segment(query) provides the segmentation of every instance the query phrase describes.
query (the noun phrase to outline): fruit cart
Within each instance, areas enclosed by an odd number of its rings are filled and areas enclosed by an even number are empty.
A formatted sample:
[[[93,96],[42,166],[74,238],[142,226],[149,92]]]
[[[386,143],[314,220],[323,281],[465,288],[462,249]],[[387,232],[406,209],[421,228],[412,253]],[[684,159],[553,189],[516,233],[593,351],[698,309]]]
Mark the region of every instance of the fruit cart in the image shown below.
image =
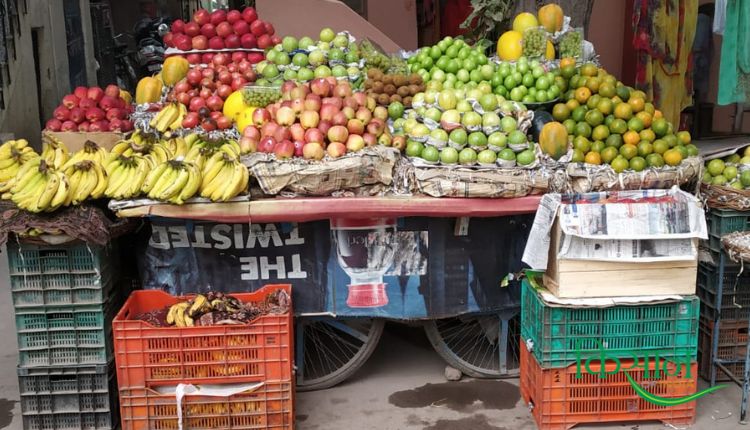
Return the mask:
[[[350,377],[374,351],[387,320],[421,321],[435,350],[451,365],[474,377],[499,377],[517,374],[518,360],[517,342],[513,342],[521,290],[512,282],[506,286],[506,276],[521,269],[520,258],[540,197],[531,196],[512,199],[475,199],[415,197],[380,197],[265,199],[246,202],[135,206],[118,210],[120,217],[148,217],[151,228],[134,242],[144,289],[163,289],[175,295],[210,290],[237,292],[252,291],[269,282],[292,283],[296,317],[296,367],[298,389],[307,390],[328,388]]]

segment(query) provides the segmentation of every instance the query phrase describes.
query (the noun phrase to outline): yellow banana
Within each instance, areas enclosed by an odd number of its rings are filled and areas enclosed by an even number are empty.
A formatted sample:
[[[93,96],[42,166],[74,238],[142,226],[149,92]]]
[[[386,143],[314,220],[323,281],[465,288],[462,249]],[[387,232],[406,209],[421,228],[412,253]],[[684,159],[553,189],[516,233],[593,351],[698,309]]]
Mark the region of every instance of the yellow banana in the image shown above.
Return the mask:
[[[54,172],[53,174],[57,176],[59,181],[57,190],[54,196],[51,201],[50,206],[47,210],[50,211],[54,210],[58,208],[66,201],[69,191],[69,187],[68,180],[62,172]]]
[[[173,183],[179,172],[177,168],[176,170],[168,161],[167,168],[156,182],[148,194],[149,197],[156,200],[166,187]]]
[[[55,196],[59,186],[60,178],[52,172],[48,171],[49,172],[44,173],[46,177],[46,184],[44,189],[41,194],[40,194],[36,204],[35,211],[45,210],[49,207],[52,200]]]
[[[199,189],[202,183],[201,174],[196,165],[191,163],[185,163],[186,167],[189,172],[189,177],[188,181],[179,194],[178,198],[181,203],[188,199],[194,196]]]
[[[186,106],[183,104],[178,102],[177,104],[178,110],[178,114],[176,118],[167,128],[171,130],[176,130],[182,127],[182,122],[187,112]]]
[[[175,196],[180,192],[187,182],[189,178],[189,173],[187,169],[183,167],[178,168],[179,172],[173,183],[172,183],[164,189],[158,197],[159,200],[165,201],[170,199]]]
[[[92,167],[97,178],[95,187],[91,192],[91,196],[93,199],[97,199],[101,198],[108,185],[108,177],[106,173],[100,164],[94,163]]]

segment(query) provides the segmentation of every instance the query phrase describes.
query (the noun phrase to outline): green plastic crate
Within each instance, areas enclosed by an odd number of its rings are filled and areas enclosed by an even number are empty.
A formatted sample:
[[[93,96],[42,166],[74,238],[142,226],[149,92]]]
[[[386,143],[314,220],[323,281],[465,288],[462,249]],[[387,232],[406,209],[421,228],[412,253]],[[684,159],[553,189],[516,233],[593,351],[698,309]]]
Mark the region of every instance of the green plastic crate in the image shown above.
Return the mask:
[[[14,307],[18,309],[24,307],[34,307],[46,305],[91,304],[100,304],[105,302],[112,293],[112,289],[115,283],[114,263],[117,259],[110,247],[101,247],[82,245],[52,246],[46,247],[25,244],[11,243],[8,247],[10,281]]]
[[[662,358],[696,359],[699,325],[699,299],[695,296],[690,296],[678,302],[629,306],[575,308],[555,307],[545,304],[529,282],[525,279],[522,284],[522,303],[521,314],[522,336],[532,342],[534,355],[542,367],[549,368],[565,367],[575,363],[579,355],[584,360],[601,352],[604,347],[608,358],[632,358],[633,353],[641,357],[658,355]]]
[[[744,231],[750,229],[750,211],[739,211],[716,209],[710,209],[707,217],[709,233],[717,237],[730,233],[738,231]]]
[[[109,365],[89,366],[91,367],[18,369],[20,400],[24,421],[35,422],[39,429],[50,428],[90,428],[86,426],[92,418],[96,428],[114,428],[119,410],[117,386],[113,367]],[[71,427],[78,424],[70,418],[75,415],[80,415],[82,427]],[[109,422],[103,417],[109,416]]]

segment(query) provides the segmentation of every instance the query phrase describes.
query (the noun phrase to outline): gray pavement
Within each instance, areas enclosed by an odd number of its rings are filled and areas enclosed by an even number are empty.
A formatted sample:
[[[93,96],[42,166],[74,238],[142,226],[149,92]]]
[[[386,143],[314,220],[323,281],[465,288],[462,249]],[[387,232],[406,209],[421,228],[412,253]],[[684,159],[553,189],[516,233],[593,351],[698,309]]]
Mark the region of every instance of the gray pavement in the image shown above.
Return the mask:
[[[529,412],[520,400],[516,379],[495,381],[465,379],[459,382],[447,382],[443,376],[445,364],[433,350],[420,328],[401,324],[389,324],[375,353],[359,372],[349,380],[332,389],[298,394],[296,404],[297,430],[390,430],[403,429],[426,430],[530,430],[537,428]],[[0,277],[4,286],[0,300],[0,333],[4,333],[5,340],[0,351],[0,429],[21,430],[22,426],[16,371],[17,359],[17,344],[14,336],[15,328],[8,283],[6,253],[0,254]],[[747,429],[737,423],[740,389],[733,385],[698,401],[698,420],[692,429]],[[575,427],[586,429],[631,429],[646,430],[667,428],[659,423],[645,424],[627,423],[606,426],[592,425]]]

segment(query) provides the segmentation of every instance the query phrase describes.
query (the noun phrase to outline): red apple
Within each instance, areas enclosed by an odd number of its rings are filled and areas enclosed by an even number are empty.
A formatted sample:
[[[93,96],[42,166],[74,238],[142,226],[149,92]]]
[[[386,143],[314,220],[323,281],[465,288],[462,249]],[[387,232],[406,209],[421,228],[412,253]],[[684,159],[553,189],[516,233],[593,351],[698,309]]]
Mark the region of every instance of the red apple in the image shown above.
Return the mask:
[[[279,141],[274,147],[274,153],[278,159],[286,159],[290,158],[294,156],[295,148],[293,143],[289,140],[285,140]]]
[[[261,152],[268,153],[272,153],[274,148],[276,144],[276,140],[272,137],[271,136],[268,136],[264,137],[260,140],[258,150]]]
[[[370,133],[378,137],[384,132],[385,124],[381,119],[375,118],[368,123],[366,128],[368,133]]]
[[[197,112],[188,112],[183,119],[182,123],[182,127],[188,129],[196,128],[200,122],[200,118]]]
[[[194,12],[193,17],[193,21],[194,21],[200,25],[210,22],[210,14],[207,10],[203,9],[199,9]]]
[[[207,40],[217,35],[216,29],[213,23],[207,23],[202,26],[201,27],[200,31],[201,35],[205,37]]]
[[[321,108],[321,100],[319,96],[315,94],[308,94],[304,102],[304,110],[310,110],[318,112]]]
[[[346,152],[346,146],[341,142],[335,141],[337,142],[332,142],[327,146],[326,151],[329,156],[333,158],[337,158],[343,156]]]
[[[214,53],[203,53],[201,58],[201,62],[205,64],[211,64],[214,56]]]
[[[110,131],[109,130],[109,121],[105,120],[100,120],[95,122],[91,122],[90,126],[89,127],[89,131],[94,132]]]
[[[190,22],[185,25],[184,30],[184,34],[189,37],[194,37],[200,34],[201,32],[201,24],[199,24],[195,22]]]
[[[241,45],[242,48],[247,49],[252,49],[257,47],[257,41],[256,36],[250,33],[246,33],[248,34],[243,34],[240,39]]]
[[[106,87],[104,91],[106,96],[108,96],[116,99],[120,98],[120,89],[117,85],[111,84]]]
[[[85,120],[85,110],[79,107],[75,107],[71,109],[70,108],[69,119],[71,120],[78,124],[79,124]]]
[[[238,10],[231,10],[227,12],[226,17],[226,21],[232,24],[243,19],[242,16],[241,12]]]
[[[267,34],[272,36],[273,34],[274,36],[275,30],[273,26],[270,22],[264,22],[266,35]]]
[[[265,34],[263,34],[257,38],[257,42],[258,48],[265,49],[270,48],[273,46],[273,42],[269,36]]]
[[[71,109],[79,105],[79,99],[76,95],[72,94],[67,94],[69,95],[64,96],[62,100],[62,105],[67,108]],[[119,96],[119,91],[118,94]]]
[[[223,9],[217,9],[210,13],[210,22],[215,25],[219,25],[221,23],[226,21],[227,19],[227,14],[225,10]]]
[[[334,126],[346,126],[348,119],[346,115],[345,115],[343,111],[338,111],[340,112],[336,113],[331,121]]]
[[[196,97],[196,98],[191,99],[189,104],[188,109],[193,112],[198,112],[199,109],[206,106],[206,101],[202,98]]]
[[[172,33],[183,33],[184,31],[185,22],[181,19],[177,19],[172,23],[171,28]]]
[[[346,82],[339,82],[335,87],[333,91],[334,96],[342,98],[353,95],[352,94],[352,89],[350,84]]]
[[[58,119],[52,118],[46,122],[45,127],[46,130],[55,131],[60,131],[60,130],[62,126],[62,122]]]
[[[298,85],[290,91],[290,95],[291,99],[295,99],[297,98],[301,99],[305,99],[306,97],[310,92],[309,88],[307,86],[303,85]]]
[[[335,106],[338,110],[341,110],[343,106],[342,105],[342,100],[341,98],[333,97],[327,97],[322,100],[322,104],[325,105],[327,104]]]
[[[217,35],[223,38],[225,38],[231,34],[233,34],[233,29],[232,25],[225,21],[218,24],[216,24],[216,31]]]
[[[243,19],[243,21],[239,21],[235,22],[232,26],[234,33],[240,36],[247,34],[250,34],[250,24],[246,23]]]
[[[276,132],[280,126],[276,123],[272,121],[270,121],[263,124],[260,129],[260,133],[261,137],[273,136],[277,133]]]
[[[122,120],[117,118],[115,118],[109,121],[109,131],[121,131],[122,129]]]
[[[99,107],[106,111],[110,109],[116,108],[119,104],[118,100],[120,99],[104,95],[99,102]]]
[[[294,156],[297,157],[302,157],[303,155],[303,148],[305,144],[305,142],[304,141],[294,140],[293,142],[295,150],[294,152]]]
[[[354,134],[350,134],[346,142],[347,151],[351,152],[355,152],[360,150],[365,147],[365,143],[363,137],[360,135]]]
[[[82,132],[89,132],[90,130],[91,123],[88,122],[88,121],[84,121],[80,123],[79,123],[77,127],[77,131]]]
[[[339,113],[339,109],[335,106],[330,104],[323,104],[320,109],[320,119],[327,121],[332,121],[335,115]]]
[[[286,139],[287,140],[291,139],[291,133],[289,129],[290,128],[279,126],[276,130],[274,134],[274,138],[275,138],[277,142],[281,141]]]
[[[313,94],[315,94],[322,98],[325,97],[329,97],[331,88],[329,84],[325,79],[321,78],[315,78],[310,83],[310,88]]]
[[[365,125],[361,120],[354,118],[348,120],[347,124],[347,128],[350,134],[362,135],[365,130]]]
[[[192,46],[192,49],[199,50],[203,50],[207,49],[208,45],[208,40],[206,36],[200,35],[193,37],[191,42]]]
[[[309,143],[310,142],[315,142],[323,144],[325,139],[323,132],[317,128],[310,128],[305,131],[304,140]]]
[[[107,120],[111,121],[115,119],[121,120],[127,118],[127,112],[121,109],[116,108],[108,110],[105,115]]]
[[[132,121],[128,120],[122,120],[121,123],[121,131],[124,132],[128,132],[133,130],[134,129],[134,125]]]
[[[318,130],[320,130],[323,134],[325,136],[332,125],[330,121],[322,120],[318,122]]]
[[[356,112],[355,117],[361,121],[366,125],[372,118],[372,112],[370,111],[365,107],[360,107]]]
[[[83,109],[88,109],[94,107],[96,107],[96,102],[93,100],[88,98],[84,98],[79,100],[79,104],[78,106]]]
[[[63,121],[60,127],[60,131],[75,131],[78,129],[78,125],[72,121]]]
[[[304,100],[300,98],[296,98],[291,100],[291,107],[293,111],[297,114],[301,113],[304,109]]]
[[[303,128],[307,129],[316,128],[320,120],[320,117],[318,112],[314,110],[304,110],[300,115],[300,123]]]
[[[246,7],[242,12],[242,16],[243,20],[249,24],[251,24],[257,20],[258,18],[257,14],[254,8],[252,7]]]
[[[273,35],[271,38],[272,43],[274,46],[282,43],[282,39],[281,37],[277,35]]]
[[[384,121],[388,118],[388,113],[386,108],[382,106],[378,106],[373,110],[373,114],[372,116],[377,119]]]
[[[369,146],[373,146],[377,144],[377,138],[372,134],[368,133],[364,133],[362,136],[366,146],[371,147]]]
[[[328,131],[327,136],[330,142],[345,142],[349,135],[347,128],[341,125],[333,125]]]
[[[225,49],[225,45],[224,40],[221,36],[216,36],[212,38],[211,38],[208,43],[208,47],[213,50],[220,50]]]
[[[354,96],[348,96],[343,99],[343,106],[348,107],[349,107],[355,111],[360,107],[359,103],[352,97]]]
[[[367,105],[367,96],[365,93],[358,91],[359,92],[354,92],[352,96],[359,106],[364,107]]]
[[[261,136],[260,137],[260,132],[257,127],[252,126],[248,126],[243,130],[242,135],[257,140],[259,140]]]
[[[256,20],[250,23],[250,30],[253,35],[257,37],[259,37],[266,34],[266,28],[262,20]]]
[[[271,115],[269,111],[265,108],[258,108],[253,111],[252,118],[253,124],[257,126],[261,126],[271,120]]]
[[[171,32],[167,32],[163,37],[164,44],[168,47],[175,47],[175,37],[173,33]]]
[[[95,107],[94,107],[87,109],[85,112],[85,116],[88,121],[92,122],[99,121],[103,120],[106,116],[105,117],[105,113],[102,109]]]
[[[302,155],[305,159],[316,160],[320,160],[324,157],[326,153],[321,143],[317,142],[308,142],[303,146],[302,151]]]
[[[253,153],[258,151],[259,141],[258,139],[250,138],[252,137],[242,136],[239,141],[240,148],[241,154]],[[254,129],[254,127],[247,127],[246,130],[251,128]]]
[[[88,97],[88,89],[87,87],[79,86],[80,87],[76,87],[73,93],[79,100],[83,99]]]
[[[304,140],[305,128],[299,123],[294,123],[289,127],[291,135],[292,140],[295,141],[302,141]]]
[[[225,44],[226,48],[231,49],[235,49],[240,48],[241,44],[239,36],[235,34],[231,34],[225,38]]]
[[[355,110],[348,106],[344,106],[341,111],[345,116],[347,120],[347,121],[354,118],[356,113]]]
[[[87,96],[88,98],[93,100],[98,103],[104,96],[104,91],[99,87],[92,87],[88,89]]]
[[[212,63],[216,66],[224,66],[228,64],[230,62],[231,58],[228,54],[224,53],[216,53],[212,59]]]
[[[202,61],[202,55],[199,53],[189,53],[191,54],[187,54],[186,59],[190,65],[191,64],[196,65],[201,63]],[[192,45],[192,40],[191,42],[191,47]]]
[[[246,56],[244,52],[233,52],[231,56],[232,65],[236,66],[238,71],[240,70],[239,65],[243,62],[247,63]]]
[[[185,34],[182,34],[175,37],[175,47],[182,51],[188,51],[192,49],[192,37]]]

